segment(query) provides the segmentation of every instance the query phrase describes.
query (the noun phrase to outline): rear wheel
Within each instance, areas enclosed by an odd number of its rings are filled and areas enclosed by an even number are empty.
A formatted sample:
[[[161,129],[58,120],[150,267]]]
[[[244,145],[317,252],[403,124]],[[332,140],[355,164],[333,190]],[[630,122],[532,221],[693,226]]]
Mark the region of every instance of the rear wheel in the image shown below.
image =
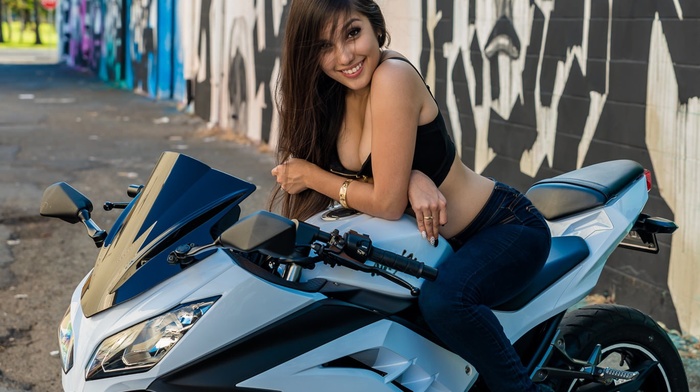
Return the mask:
[[[567,352],[570,357],[584,360],[588,358],[598,343],[602,346],[601,367],[630,371],[640,371],[641,375],[638,379],[611,385],[606,385],[582,380],[578,380],[558,386],[557,391],[626,391],[655,392],[687,392],[689,388],[682,361],[674,345],[666,333],[653,319],[639,311],[631,308],[617,305],[594,305],[569,312],[564,318],[560,326],[561,336],[565,342]],[[650,366],[655,362],[659,363],[654,366]]]

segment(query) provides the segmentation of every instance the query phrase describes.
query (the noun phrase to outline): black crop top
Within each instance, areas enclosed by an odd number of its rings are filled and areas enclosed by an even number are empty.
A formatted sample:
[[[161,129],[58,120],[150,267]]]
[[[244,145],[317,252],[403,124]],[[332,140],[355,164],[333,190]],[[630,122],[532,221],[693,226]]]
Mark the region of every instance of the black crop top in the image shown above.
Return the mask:
[[[417,127],[417,135],[412,167],[413,170],[418,170],[425,174],[439,187],[446,177],[456,156],[456,148],[448,132],[443,117],[438,109],[438,113],[433,121]],[[337,150],[331,160],[330,172],[348,177],[363,178],[372,177],[371,153],[367,158],[358,172],[345,169],[340,162]],[[409,61],[401,57],[393,57],[385,60],[394,59],[404,61],[414,67]]]

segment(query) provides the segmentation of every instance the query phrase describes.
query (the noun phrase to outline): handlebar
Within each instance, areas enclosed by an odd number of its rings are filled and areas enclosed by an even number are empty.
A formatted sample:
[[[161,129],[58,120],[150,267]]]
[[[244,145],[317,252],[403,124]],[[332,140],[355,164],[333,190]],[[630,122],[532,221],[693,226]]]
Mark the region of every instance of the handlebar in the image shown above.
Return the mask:
[[[413,276],[433,281],[437,278],[438,270],[435,268],[424,264],[423,262],[402,256],[393,252],[384,250],[372,246],[369,256],[369,259],[383,265],[401,272],[403,272]]]
[[[420,261],[385,250],[373,246],[370,238],[366,235],[360,234],[352,230],[342,235],[336,230],[332,233],[326,233],[315,226],[304,222],[297,222],[297,242],[301,239],[310,243],[317,240],[328,244],[331,249],[331,253],[339,254],[345,254],[360,263],[364,263],[367,259],[387,267],[410,275],[415,277],[422,278],[433,281],[437,278],[438,270]],[[352,266],[357,269],[365,269],[358,265]]]

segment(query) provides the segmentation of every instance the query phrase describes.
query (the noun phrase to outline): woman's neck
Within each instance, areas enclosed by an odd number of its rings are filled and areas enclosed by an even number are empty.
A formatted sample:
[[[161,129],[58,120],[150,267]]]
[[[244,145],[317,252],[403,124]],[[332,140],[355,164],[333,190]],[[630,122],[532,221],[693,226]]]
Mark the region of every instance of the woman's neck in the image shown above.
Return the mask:
[[[368,100],[370,92],[370,84],[362,89],[356,90],[347,89],[346,96],[346,100],[352,100],[356,102],[365,102]]]

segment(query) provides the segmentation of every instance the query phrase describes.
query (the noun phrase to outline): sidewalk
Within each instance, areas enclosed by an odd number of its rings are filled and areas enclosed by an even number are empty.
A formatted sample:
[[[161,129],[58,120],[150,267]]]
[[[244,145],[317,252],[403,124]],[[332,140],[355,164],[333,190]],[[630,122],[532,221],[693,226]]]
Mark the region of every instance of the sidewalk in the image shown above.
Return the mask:
[[[16,49],[12,48],[2,48],[0,51],[0,64],[54,64],[58,62],[58,49],[56,48],[49,49],[43,48],[20,48]]]

